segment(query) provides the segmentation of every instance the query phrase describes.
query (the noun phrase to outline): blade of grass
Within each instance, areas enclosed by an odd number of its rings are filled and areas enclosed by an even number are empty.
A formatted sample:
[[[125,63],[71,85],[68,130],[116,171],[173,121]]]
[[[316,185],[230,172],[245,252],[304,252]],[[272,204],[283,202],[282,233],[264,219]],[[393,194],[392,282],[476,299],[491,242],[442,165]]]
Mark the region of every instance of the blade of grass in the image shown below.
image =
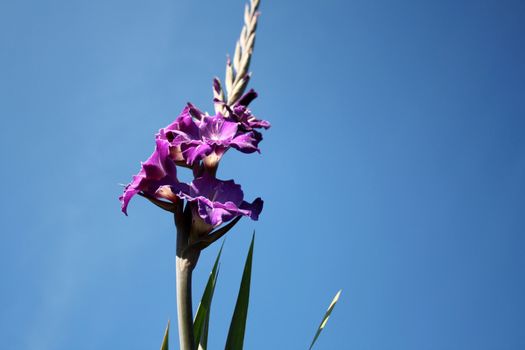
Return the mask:
[[[168,319],[168,322],[163,339],[160,350],[168,350],[168,344],[169,332],[170,322]]]
[[[235,308],[230,326],[225,349],[228,350],[242,350],[243,346],[248,309],[250,288],[252,262],[255,233],[254,232],[244,268],[239,291]]]
[[[320,334],[326,325],[329,318],[336,304],[339,299],[342,290],[339,290],[333,299],[328,308],[321,322],[315,335],[309,348],[309,350],[311,350],[313,346],[318,338]]]
[[[197,348],[205,350],[207,346],[209,315],[216,282],[220,257],[223,249],[224,241],[219,251],[214,264],[201,299],[196,314],[194,321],[194,336],[195,348]]]

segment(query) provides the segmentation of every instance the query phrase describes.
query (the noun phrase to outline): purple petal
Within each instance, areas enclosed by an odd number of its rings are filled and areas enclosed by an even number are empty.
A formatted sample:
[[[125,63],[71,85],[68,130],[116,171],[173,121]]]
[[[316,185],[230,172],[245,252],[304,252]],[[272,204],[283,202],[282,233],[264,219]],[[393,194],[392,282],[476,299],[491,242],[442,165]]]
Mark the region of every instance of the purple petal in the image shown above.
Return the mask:
[[[123,212],[127,215],[127,207],[132,197],[141,191],[154,196],[156,191],[161,185],[170,185],[178,182],[176,175],[176,167],[174,162],[169,156],[169,145],[165,140],[157,139],[156,142],[156,148],[152,155],[143,163],[142,162],[140,172],[132,178],[132,182],[125,187],[124,192],[119,198],[121,202]]]
[[[260,140],[255,137],[253,132],[249,132],[247,133],[241,134],[237,136],[230,142],[231,146],[240,151],[244,153],[252,153],[259,150],[257,147]],[[261,138],[262,140],[262,135]]]
[[[235,184],[234,180],[222,181],[207,175],[204,176],[196,179],[188,186],[180,183],[172,186],[172,191],[177,194],[180,198],[186,199],[190,202],[195,203],[199,217],[206,223],[213,226],[217,226],[234,218],[240,215],[249,216],[256,221],[262,209],[262,201],[259,197],[252,204],[243,201],[243,193],[240,185]]]
[[[251,212],[246,216],[248,216],[253,220],[257,221],[260,214],[263,208],[263,204],[264,204],[263,200],[261,198],[257,198],[251,203],[249,203],[245,201],[244,200],[240,206],[241,209]]]
[[[164,139],[176,146],[189,141],[200,138],[199,128],[189,113],[189,107],[186,107],[172,124],[169,125],[165,128],[161,129],[157,135],[157,138]]]
[[[182,145],[181,148],[184,157],[187,163],[191,165],[197,160],[197,161],[201,159],[212,152],[212,147],[204,143],[196,143],[189,145]]]
[[[240,205],[243,199],[243,193],[240,185],[236,184],[233,180],[223,181],[217,179],[208,175],[196,179],[192,182],[191,189],[191,195],[195,197],[200,196],[208,198],[213,201],[221,203],[232,202],[236,205]]]
[[[262,128],[268,129],[271,125],[268,121],[262,120],[257,119],[246,106],[242,105],[235,105],[232,110],[233,112],[233,119],[240,123],[244,129],[248,131],[253,129]]]
[[[121,202],[121,209],[123,213],[127,216],[127,207],[132,197],[141,191],[131,184],[128,184],[125,188],[124,193],[118,198]]]
[[[158,135],[157,133],[157,138],[161,132],[165,135],[168,131],[177,130],[179,129],[179,125],[182,119],[187,118],[187,117],[191,118],[191,116],[189,113],[189,107],[185,107],[181,112],[177,118],[170,124],[164,128],[160,129]]]
[[[221,115],[219,113],[218,115],[204,118],[200,127],[201,137],[205,140],[210,144],[219,144],[223,145],[228,146],[228,142],[234,137],[236,133],[238,128],[237,123],[228,121]]]
[[[271,125],[268,121],[264,120],[260,120],[253,118],[255,119],[248,120],[248,122],[247,122],[250,127],[251,128],[253,129],[260,128],[268,129],[272,126]]]
[[[204,118],[205,114],[192,104],[188,102],[187,104],[189,109],[189,111],[188,109],[189,114],[198,120],[200,120]]]
[[[201,218],[208,224],[214,227],[221,225],[221,224],[230,220],[236,215],[227,210],[219,207],[215,207],[208,202],[201,200],[198,203],[198,213]]]

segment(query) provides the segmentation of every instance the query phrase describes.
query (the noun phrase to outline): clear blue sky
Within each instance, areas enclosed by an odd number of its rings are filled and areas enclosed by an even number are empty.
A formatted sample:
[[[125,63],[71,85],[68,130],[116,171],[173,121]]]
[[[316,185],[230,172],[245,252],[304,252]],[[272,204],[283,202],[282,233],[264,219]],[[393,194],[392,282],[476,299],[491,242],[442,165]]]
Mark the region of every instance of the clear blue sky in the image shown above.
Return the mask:
[[[249,198],[263,196],[266,205],[258,223],[245,220],[228,237],[212,312],[210,349],[223,348],[251,232],[257,230],[246,349],[306,349],[328,303],[339,287],[345,290],[316,349],[525,349],[525,297],[525,6],[523,1],[264,1],[254,58],[252,86],[261,93],[252,110],[274,125],[265,135],[261,155],[227,154],[220,169],[221,179],[236,178]],[[121,213],[117,195],[154,148],[153,133],[170,123],[188,100],[211,112],[211,78],[223,74],[225,55],[232,50],[241,26],[243,1],[183,1],[169,0],[139,1],[21,0],[0,3],[0,138],[2,194],[0,198],[0,347],[4,349],[158,349],[167,319],[176,317],[174,294],[174,231],[171,216],[138,198],[131,203],[128,218]],[[219,246],[204,252],[195,274],[194,289],[199,296]]]

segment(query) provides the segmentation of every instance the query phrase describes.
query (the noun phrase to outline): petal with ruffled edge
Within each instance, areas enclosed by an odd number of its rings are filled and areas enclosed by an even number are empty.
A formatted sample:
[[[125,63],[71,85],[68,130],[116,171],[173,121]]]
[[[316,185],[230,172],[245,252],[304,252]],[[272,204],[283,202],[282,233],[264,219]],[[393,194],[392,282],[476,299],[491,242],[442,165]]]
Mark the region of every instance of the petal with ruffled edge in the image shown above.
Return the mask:
[[[141,192],[154,196],[156,191],[160,186],[167,185],[172,185],[177,183],[176,170],[175,164],[169,156],[169,144],[163,140],[157,138],[156,143],[156,148],[152,155],[147,160],[141,164],[141,169],[139,173],[132,178],[132,182],[125,187],[124,192],[119,198],[122,208],[122,212],[127,215],[127,207],[132,197],[138,193]]]
[[[257,119],[251,112],[248,108],[248,105],[258,96],[256,92],[252,89],[244,95],[232,106],[231,110],[233,114],[232,118],[241,124],[243,128],[247,131],[254,129],[262,128],[267,129],[271,127],[271,125],[268,121],[264,120]]]
[[[156,136],[157,138],[164,139],[168,141],[174,146],[179,146],[184,143],[199,139],[200,137],[199,127],[193,119],[190,113],[190,107],[186,106],[175,120],[175,121],[166,127],[159,130],[159,132]]]
[[[255,128],[266,128],[270,126],[268,122],[256,119],[245,106],[258,95],[252,90],[245,95],[233,108],[228,118],[219,113],[213,116],[205,115],[193,105],[189,103],[173,123],[164,128],[160,129],[156,137],[169,143],[171,158],[178,162],[184,162],[190,166],[199,161],[205,159],[207,166],[214,167],[228,149],[232,147],[244,153],[259,152],[258,144],[262,139],[262,134],[255,130]]]
[[[256,138],[254,132],[247,132],[249,133],[240,134],[235,137],[230,143],[231,146],[240,151],[244,153],[252,153],[256,151],[259,152],[261,151],[258,148],[258,143],[262,140],[262,136],[259,132],[260,138]]]
[[[240,215],[248,216],[254,220],[257,220],[263,206],[263,202],[259,197],[251,204],[244,201],[241,186],[237,184],[232,180],[224,181],[219,180],[207,175],[196,179],[187,187],[182,184],[177,184],[172,187],[172,191],[182,198],[196,204],[198,214],[206,223],[215,227],[227,222]]]
[[[205,143],[197,142],[192,142],[190,143],[186,143],[181,146],[182,153],[184,158],[188,164],[192,165],[194,162],[199,160],[210,154],[213,150],[211,146]]]
[[[240,204],[240,209],[250,213],[248,215],[252,220],[257,221],[260,213],[262,212],[264,202],[263,201],[260,197],[258,197],[251,203],[244,201]]]

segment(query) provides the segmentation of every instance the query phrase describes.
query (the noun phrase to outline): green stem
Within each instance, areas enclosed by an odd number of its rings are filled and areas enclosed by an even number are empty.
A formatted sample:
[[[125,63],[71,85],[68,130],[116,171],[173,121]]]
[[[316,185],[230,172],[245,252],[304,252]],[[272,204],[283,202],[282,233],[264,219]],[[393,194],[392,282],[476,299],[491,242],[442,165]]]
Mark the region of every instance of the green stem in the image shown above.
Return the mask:
[[[199,255],[199,251],[194,249],[188,248],[189,230],[185,227],[177,224],[176,273],[176,285],[177,303],[180,350],[194,350],[193,322],[192,299],[192,272],[198,260]]]

